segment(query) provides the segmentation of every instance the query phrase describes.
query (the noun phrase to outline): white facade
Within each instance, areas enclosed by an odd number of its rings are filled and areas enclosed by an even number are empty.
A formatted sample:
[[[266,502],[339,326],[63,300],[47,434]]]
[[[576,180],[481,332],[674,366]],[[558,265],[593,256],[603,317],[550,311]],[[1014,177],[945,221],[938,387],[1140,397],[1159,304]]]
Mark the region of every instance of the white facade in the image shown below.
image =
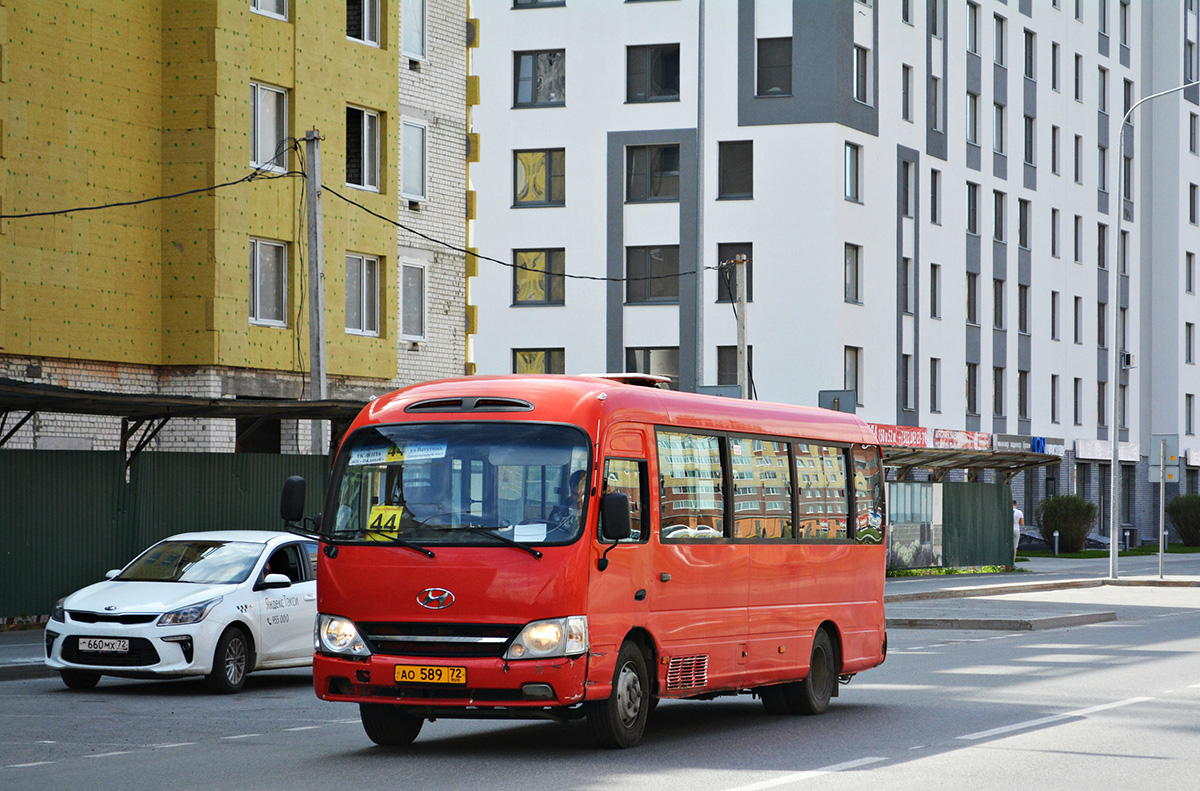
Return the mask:
[[[1110,280],[1118,255],[1118,227],[1129,238],[1128,273],[1120,289],[1128,323],[1124,347],[1134,353],[1120,440],[1142,461],[1129,480],[1144,483],[1149,433],[1179,433],[1182,449],[1200,457],[1193,396],[1200,395],[1194,336],[1200,313],[1186,261],[1200,249],[1193,184],[1200,185],[1200,159],[1190,141],[1200,100],[1196,87],[1136,109],[1126,136],[1131,198],[1119,222],[1120,122],[1129,102],[1197,78],[1197,14],[1184,2],[1013,0],[807,3],[761,0],[600,3],[596,2],[472,3],[485,35],[471,58],[482,96],[470,119],[484,155],[469,171],[478,202],[471,242],[486,256],[513,263],[518,249],[561,248],[566,276],[563,304],[517,305],[513,269],[483,260],[469,289],[479,322],[469,353],[479,373],[511,373],[522,349],[560,349],[565,374],[625,367],[629,349],[679,347],[678,386],[697,389],[718,385],[718,348],[737,343],[732,305],[717,301],[719,244],[752,243],[753,293],[746,315],[758,399],[816,405],[819,392],[848,386],[847,347],[859,350],[859,415],[871,422],[1064,438],[1069,451],[1065,465],[1016,482],[1026,514],[1045,493],[1101,494],[1110,433],[1111,359],[1116,326]],[[624,286],[577,278],[625,277],[628,247],[680,244],[678,301],[630,304]],[[680,140],[680,191],[677,201],[629,202],[625,183],[629,146]],[[678,44],[678,99],[627,102],[627,47]],[[565,193],[561,206],[516,207],[514,151],[563,148]],[[564,51],[565,96],[547,106],[518,107],[519,53]],[[753,191],[749,200],[720,197],[721,142],[753,141]],[[761,41],[791,38],[791,90],[756,96]],[[1157,490],[1138,484],[1123,505],[1122,523],[1151,526]],[[858,200],[847,199],[846,145],[858,146]],[[857,295],[846,285],[846,245],[861,250]],[[1200,489],[1194,467],[1184,478],[1188,492]],[[968,218],[968,190],[976,190],[975,218]],[[976,306],[968,309],[968,281],[973,275]]]

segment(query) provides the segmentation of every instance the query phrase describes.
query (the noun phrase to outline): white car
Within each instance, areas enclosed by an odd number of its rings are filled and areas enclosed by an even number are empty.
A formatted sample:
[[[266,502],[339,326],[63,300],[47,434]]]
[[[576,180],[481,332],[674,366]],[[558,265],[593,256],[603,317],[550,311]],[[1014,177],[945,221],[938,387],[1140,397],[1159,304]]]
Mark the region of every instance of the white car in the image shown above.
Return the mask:
[[[210,690],[226,694],[241,690],[248,672],[261,669],[310,666],[313,659],[313,639],[316,610],[316,573],[317,543],[292,534],[266,531],[218,531],[178,534],[158,542],[121,570],[108,571],[105,579],[59,600],[46,627],[47,666],[59,671],[65,684],[72,689],[91,689],[103,675],[136,678],[166,678],[203,675]]]

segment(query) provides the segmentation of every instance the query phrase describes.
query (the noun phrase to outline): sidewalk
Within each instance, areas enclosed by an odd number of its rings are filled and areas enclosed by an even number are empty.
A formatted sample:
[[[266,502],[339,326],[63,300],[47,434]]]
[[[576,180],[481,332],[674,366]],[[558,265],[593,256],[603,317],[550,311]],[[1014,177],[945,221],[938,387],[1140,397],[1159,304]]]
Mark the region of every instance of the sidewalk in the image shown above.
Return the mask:
[[[1158,578],[1158,557],[1120,558],[1118,580],[1110,580],[1108,559],[1080,560],[1037,558],[1017,565],[1024,572],[889,578],[885,584],[886,621],[890,628],[956,629],[1022,631],[1080,625],[1136,616],[1138,611],[1155,606],[1144,592],[1148,590],[1200,587],[1200,554],[1167,556],[1163,581]],[[56,675],[44,665],[44,630],[0,631],[0,681]],[[1041,591],[1081,591],[1079,596],[1036,597]]]

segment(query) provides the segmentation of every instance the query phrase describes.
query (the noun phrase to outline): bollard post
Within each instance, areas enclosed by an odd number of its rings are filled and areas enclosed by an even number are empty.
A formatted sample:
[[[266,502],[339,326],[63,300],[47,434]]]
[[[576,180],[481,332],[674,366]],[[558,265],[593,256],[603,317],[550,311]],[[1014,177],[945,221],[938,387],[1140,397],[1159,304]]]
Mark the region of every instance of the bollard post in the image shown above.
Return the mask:
[[[1057,557],[1059,553],[1059,530],[1053,531],[1054,545],[1054,555]]]

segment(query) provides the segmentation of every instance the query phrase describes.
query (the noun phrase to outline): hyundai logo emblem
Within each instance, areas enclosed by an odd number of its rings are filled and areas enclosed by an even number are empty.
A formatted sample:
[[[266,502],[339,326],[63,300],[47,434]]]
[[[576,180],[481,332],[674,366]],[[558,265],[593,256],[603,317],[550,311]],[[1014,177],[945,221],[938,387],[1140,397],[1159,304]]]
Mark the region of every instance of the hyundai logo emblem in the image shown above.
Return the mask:
[[[444,609],[450,606],[455,600],[454,594],[445,589],[439,588],[429,588],[424,590],[418,595],[417,600],[418,604],[429,609]]]

